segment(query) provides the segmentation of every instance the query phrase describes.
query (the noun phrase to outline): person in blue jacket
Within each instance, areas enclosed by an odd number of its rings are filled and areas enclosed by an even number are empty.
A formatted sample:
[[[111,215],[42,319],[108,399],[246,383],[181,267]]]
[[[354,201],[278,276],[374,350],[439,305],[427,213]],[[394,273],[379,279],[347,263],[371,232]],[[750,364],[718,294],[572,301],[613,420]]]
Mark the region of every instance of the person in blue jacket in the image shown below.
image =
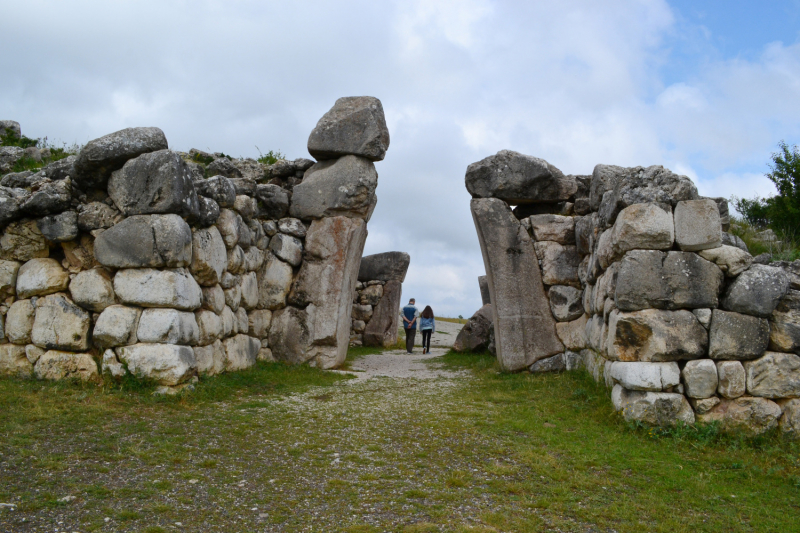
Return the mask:
[[[408,353],[412,354],[416,334],[419,311],[415,304],[415,298],[410,298],[408,305],[404,306],[401,311],[401,316],[403,320],[403,325],[406,337],[406,348]]]
[[[430,343],[432,334],[435,329],[435,321],[434,314],[430,306],[426,306],[421,314],[420,323],[420,328],[422,335],[423,354],[430,353]]]

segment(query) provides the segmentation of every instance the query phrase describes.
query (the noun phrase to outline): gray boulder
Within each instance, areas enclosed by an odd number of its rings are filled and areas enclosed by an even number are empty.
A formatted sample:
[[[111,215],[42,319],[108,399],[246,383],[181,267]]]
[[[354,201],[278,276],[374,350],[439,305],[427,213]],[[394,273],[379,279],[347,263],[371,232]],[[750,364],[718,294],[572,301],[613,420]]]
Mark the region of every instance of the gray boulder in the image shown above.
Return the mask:
[[[552,285],[548,291],[548,295],[551,311],[558,322],[565,322],[575,320],[584,314],[584,310],[582,300],[583,292],[571,286],[557,285]]]
[[[703,250],[697,253],[706,260],[714,262],[723,272],[728,277],[734,278],[746,270],[752,265],[753,259],[750,254],[736,247],[724,245],[716,248]]]
[[[282,218],[288,213],[289,207],[289,199],[288,192],[280,186],[272,184],[258,184],[256,191],[256,197],[260,203],[259,216],[272,219],[278,219]]]
[[[191,378],[196,373],[197,367],[195,356],[191,347],[171,344],[154,344],[140,343],[129,346],[121,347],[115,350],[120,361],[126,364],[129,371],[136,377],[150,379],[161,385],[170,386],[177,385]]]
[[[143,154],[167,149],[168,145],[166,137],[161,129],[153,127],[128,128],[104,136],[88,142],[81,150],[74,163],[74,182],[77,187],[83,189],[103,187],[113,172],[123,167],[126,162]]]
[[[761,356],[768,347],[770,332],[769,322],[765,319],[737,313],[714,309],[709,332],[709,355],[712,359],[741,360],[753,359]]]
[[[213,200],[209,198],[198,196],[198,214],[195,220],[196,224],[201,227],[209,227],[216,223],[220,215],[221,211],[219,205]]]
[[[710,199],[679,201],[674,210],[675,232],[675,240],[682,251],[697,251],[720,247],[722,243],[721,225],[718,206],[714,200]]]
[[[29,196],[29,193],[23,189],[4,187],[0,186],[0,225],[5,225],[15,220],[21,216],[21,206]]]
[[[691,312],[683,310],[677,311],[666,311],[649,309],[630,313],[611,312],[608,319],[607,348],[608,358],[612,360],[658,362],[696,359],[705,356],[708,346],[708,333]]]
[[[224,176],[218,175],[205,180],[195,181],[194,186],[197,194],[204,197],[214,200],[220,207],[233,207],[236,196],[236,191],[233,184],[230,179]]]
[[[70,241],[76,238],[78,234],[78,215],[76,211],[66,211],[60,214],[47,216],[37,220],[37,226],[44,236],[44,237],[53,242],[61,242]]]
[[[533,234],[536,241],[552,241],[561,244],[575,244],[575,218],[573,217],[550,214],[543,214],[529,217],[530,222]]]
[[[68,179],[54,182],[48,180],[44,180],[38,183],[36,188],[20,207],[22,211],[35,216],[58,213],[70,208],[72,201],[72,182]]]
[[[542,280],[545,285],[565,285],[570,284],[579,285],[578,269],[581,259],[575,245],[564,245],[554,242],[545,241],[541,242],[537,241],[534,244],[536,254],[541,263]]]
[[[0,120],[0,136],[4,136],[10,133],[18,137],[21,137],[21,128],[19,122],[11,120]]]
[[[227,157],[219,157],[207,165],[206,170],[207,174],[213,175],[221,175],[230,179],[240,179],[243,177],[242,173],[232,161]]]
[[[753,434],[760,434],[775,428],[778,424],[778,420],[781,415],[781,409],[779,405],[765,398],[757,398],[743,396],[732,400],[724,399],[715,407],[706,413],[698,414],[697,421],[705,424],[716,422],[726,431],[743,431]]]
[[[214,286],[220,281],[227,265],[227,256],[225,244],[217,228],[211,227],[195,231],[192,237],[192,253],[191,272],[199,284],[206,286]]]
[[[468,166],[465,180],[467,189],[473,198],[499,198],[513,205],[543,202],[555,202],[567,200],[577,192],[577,183],[574,176],[566,176],[558,169],[544,160],[509,150],[503,150],[495,154]]]
[[[78,208],[78,228],[83,231],[88,232],[98,229],[106,229],[111,227],[119,221],[122,217],[121,213],[116,209],[103,202],[92,202],[85,204],[81,204]]]
[[[306,171],[303,182],[294,187],[289,213],[293,217],[305,220],[336,216],[345,216],[353,218],[362,218],[368,221],[377,201],[375,193],[378,180],[378,175],[372,162],[367,159],[352,155],[348,155],[338,159],[319,162]]]
[[[488,348],[490,332],[493,328],[493,313],[491,304],[485,304],[470,318],[458,334],[456,339],[453,345],[453,349],[458,352],[477,352],[485,350]]]
[[[718,378],[718,394],[724,398],[733,399],[744,395],[746,391],[746,373],[741,362],[737,361],[720,361],[716,362]]]
[[[789,277],[782,269],[758,264],[753,264],[749,269],[741,274],[728,288],[721,302],[724,309],[750,315],[767,318],[772,314],[779,302],[787,293],[789,289]]]
[[[28,170],[15,173],[9,173],[3,176],[0,180],[0,185],[13,188],[26,188],[34,186],[38,182],[46,179],[44,172],[36,172]]]
[[[74,175],[74,165],[77,160],[77,156],[72,155],[60,160],[52,162],[43,168],[42,171],[46,178],[55,181],[63,180]]]
[[[307,233],[307,229],[303,223],[299,219],[291,218],[283,218],[278,221],[278,227],[280,232],[298,238],[304,238]]]
[[[333,159],[346,155],[357,155],[373,161],[383,160],[390,143],[390,138],[381,101],[373,96],[339,98],[334,105],[318,122],[308,139],[308,152],[318,160]]]
[[[723,231],[722,236],[722,244],[724,245],[733,246],[738,248],[745,252],[749,252],[748,247],[740,237]]]
[[[716,394],[719,383],[716,364],[710,359],[700,359],[698,360],[688,361],[681,372],[682,379],[685,389],[685,393],[688,397],[696,399],[703,399],[708,398]]]
[[[360,264],[358,275],[358,281],[365,282],[375,280],[386,281],[395,280],[403,283],[410,263],[410,255],[405,252],[396,252],[386,252],[363,257]]]
[[[615,299],[617,307],[624,311],[631,311],[650,308],[659,309],[675,309],[716,308],[719,302],[718,297],[724,278],[722,272],[715,264],[700,257],[696,253],[680,252],[665,252],[653,250],[634,250],[627,253],[620,263],[616,284]]]
[[[559,354],[547,358],[539,360],[529,367],[529,371],[533,373],[561,372],[566,370],[566,364],[564,354]]]
[[[25,152],[22,148],[10,146],[0,146],[0,174],[4,174],[10,172],[16,163],[25,156]]]
[[[626,421],[638,421],[655,426],[673,426],[680,422],[687,424],[694,424],[695,420],[694,413],[689,403],[682,394],[658,392],[628,391],[620,385],[615,385],[612,394],[612,399],[615,409],[622,412]]]
[[[113,173],[108,184],[108,192],[118,209],[126,215],[174,213],[186,217],[196,218],[199,214],[198,200],[193,183],[190,170],[178,153],[168,150],[161,150],[143,155],[129,161],[119,170]]]
[[[676,362],[655,363],[643,362],[622,362],[618,361],[612,363],[609,368],[609,375],[614,382],[619,384],[627,390],[632,390],[658,392],[668,390],[680,383],[680,369]]]
[[[192,234],[189,225],[179,216],[172,214],[168,215],[137,215],[129,217],[99,235],[95,241],[94,251],[96,259],[104,266],[116,268],[167,267],[178,267],[189,266],[192,262]]]
[[[96,363],[90,354],[86,353],[73,353],[68,351],[48,350],[38,359],[34,369],[35,374],[38,379],[47,380],[52,380],[77,379],[84,381],[93,381],[98,379],[98,369]]]
[[[279,233],[270,240],[269,250],[282,260],[294,266],[299,266],[302,261],[303,247],[303,243],[295,237],[281,233]]]
[[[794,290],[789,290],[786,296],[781,300],[770,318],[770,350],[782,352],[792,352],[796,353],[800,352],[800,291]]]
[[[49,349],[75,351],[86,351],[89,347],[89,331],[91,323],[91,317],[88,312],[74,304],[66,295],[60,293],[46,296],[38,300],[36,306],[36,314],[31,334],[31,342],[40,348]]]
[[[788,354],[776,352],[766,352],[763,357],[753,361],[748,361],[744,363],[746,374],[746,385],[748,393],[755,396],[774,399],[779,398],[795,398],[800,397],[800,356],[793,354]]]

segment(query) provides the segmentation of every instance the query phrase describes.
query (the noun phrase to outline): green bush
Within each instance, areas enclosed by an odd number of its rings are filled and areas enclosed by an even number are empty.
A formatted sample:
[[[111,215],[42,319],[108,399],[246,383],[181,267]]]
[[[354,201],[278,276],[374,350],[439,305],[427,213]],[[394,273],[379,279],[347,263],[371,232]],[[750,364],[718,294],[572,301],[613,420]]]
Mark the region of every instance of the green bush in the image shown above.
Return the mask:
[[[271,165],[275,163],[279,160],[286,159],[286,156],[279,151],[274,151],[270,150],[265,154],[261,153],[260,149],[256,145],[256,147],[259,152],[259,158],[256,160],[259,162],[266,165]]]
[[[36,147],[43,151],[48,150],[50,154],[38,161],[31,157],[27,156],[23,157],[14,164],[10,171],[14,173],[29,170],[38,170],[48,164],[78,153],[81,147],[75,144],[69,147],[65,144],[60,147],[49,144],[47,137],[35,139],[29,138],[23,135],[18,137],[14,131],[7,131],[5,135],[0,135],[0,146],[13,146],[21,148],[25,148]]]

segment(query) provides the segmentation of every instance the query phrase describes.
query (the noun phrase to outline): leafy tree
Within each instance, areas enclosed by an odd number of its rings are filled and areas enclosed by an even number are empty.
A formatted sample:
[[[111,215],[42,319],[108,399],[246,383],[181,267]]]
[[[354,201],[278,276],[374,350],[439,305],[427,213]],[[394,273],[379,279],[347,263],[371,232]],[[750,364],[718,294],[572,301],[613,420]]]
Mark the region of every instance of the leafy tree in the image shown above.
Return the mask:
[[[768,226],[777,231],[783,232],[789,230],[795,232],[800,226],[800,150],[796,144],[790,147],[782,140],[779,144],[780,150],[772,154],[771,172],[767,173],[766,177],[772,181],[778,191],[777,195],[767,198],[741,199],[734,197],[732,199],[734,206],[751,225],[762,227]]]

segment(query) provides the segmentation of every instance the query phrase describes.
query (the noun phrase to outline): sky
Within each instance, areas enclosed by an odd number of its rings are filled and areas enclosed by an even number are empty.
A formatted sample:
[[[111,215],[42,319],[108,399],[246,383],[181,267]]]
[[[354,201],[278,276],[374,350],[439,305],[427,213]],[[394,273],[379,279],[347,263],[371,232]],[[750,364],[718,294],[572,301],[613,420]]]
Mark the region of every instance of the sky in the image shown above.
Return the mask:
[[[731,0],[618,0],[504,1],[482,0],[195,1],[151,0],[82,1],[0,0],[0,119],[18,120],[25,135],[58,143],[82,143],[125,127],[158,126],[165,132],[171,148],[186,151],[192,147],[244,157],[278,149],[289,158],[307,157],[307,135],[339,96],[371,95],[382,100],[392,141],[385,160],[379,163],[378,205],[370,222],[365,254],[399,250],[412,255],[403,293],[442,316],[470,316],[481,305],[477,277],[485,273],[464,183],[466,166],[506,148],[545,159],[566,173],[589,174],[598,163],[630,166],[659,164],[692,178],[704,196],[769,196],[775,189],[763,175],[779,141],[800,145],[800,0],[741,1]]]

